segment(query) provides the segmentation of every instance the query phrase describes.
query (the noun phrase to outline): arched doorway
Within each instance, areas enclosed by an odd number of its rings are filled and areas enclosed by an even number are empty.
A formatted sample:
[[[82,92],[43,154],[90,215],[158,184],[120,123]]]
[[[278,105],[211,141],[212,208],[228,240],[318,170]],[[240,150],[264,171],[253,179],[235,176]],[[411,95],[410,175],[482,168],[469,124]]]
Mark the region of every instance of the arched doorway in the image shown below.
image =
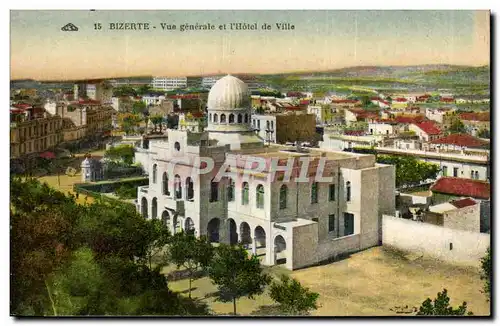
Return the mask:
[[[264,229],[260,226],[257,226],[254,231],[254,234],[256,246],[255,251],[258,257],[259,256],[265,256],[266,254],[266,233]]]
[[[279,235],[275,237],[274,242],[275,262],[277,264],[282,264],[286,263],[286,242],[283,236]]]
[[[178,217],[175,213],[172,219],[172,225],[173,229],[172,233],[174,233],[174,234],[178,232],[179,231],[178,226],[179,228]]]
[[[141,214],[144,219],[148,218],[148,205],[147,200],[144,196],[141,200]]]
[[[218,243],[219,241],[219,233],[220,221],[218,218],[214,218],[210,220],[207,226],[207,234],[210,240],[210,242],[214,242]]]
[[[228,219],[229,229],[229,235],[230,245],[235,245],[238,243],[238,239],[237,228],[235,221],[232,219]]]
[[[170,222],[170,215],[166,209],[162,214],[161,219],[164,225],[171,231]]]
[[[250,226],[246,222],[242,222],[240,225],[240,235],[242,244],[246,247],[252,243],[251,232]]]
[[[152,201],[152,218],[155,219],[157,218],[157,199],[155,196]]]
[[[187,217],[185,220],[184,225],[184,229],[186,233],[193,233],[195,232],[195,228],[194,223],[190,217]]]

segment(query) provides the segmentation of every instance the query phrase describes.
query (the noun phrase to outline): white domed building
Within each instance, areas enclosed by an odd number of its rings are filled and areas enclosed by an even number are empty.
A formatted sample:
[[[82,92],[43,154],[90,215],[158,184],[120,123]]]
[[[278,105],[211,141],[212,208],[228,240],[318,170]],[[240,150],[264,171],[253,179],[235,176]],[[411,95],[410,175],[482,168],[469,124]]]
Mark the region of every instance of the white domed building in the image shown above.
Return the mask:
[[[314,148],[299,152],[293,147],[265,144],[251,128],[250,94],[247,85],[236,77],[228,75],[222,78],[211,88],[208,98],[207,124],[205,128],[185,117],[177,130],[168,129],[165,135],[152,138],[136,149],[135,160],[141,163],[149,177],[149,185],[137,188],[137,210],[145,218],[161,219],[173,233],[183,230],[209,237],[211,241],[233,244],[241,242],[266,265],[284,264],[290,270],[312,265],[339,255],[378,245],[381,238],[381,214],[394,214],[395,198],[395,171],[393,166],[376,164],[374,156],[348,153]],[[318,161],[324,158],[322,180],[317,180]],[[288,181],[276,171],[283,171],[286,176],[288,169],[292,170]]]
[[[209,92],[207,104],[208,108],[208,125],[206,129],[210,133],[210,138],[218,141],[218,144],[224,145],[229,144],[231,149],[235,149],[263,147],[263,140],[255,133],[250,124],[251,118],[250,93],[246,84],[239,79],[231,75],[227,75],[216,82]]]

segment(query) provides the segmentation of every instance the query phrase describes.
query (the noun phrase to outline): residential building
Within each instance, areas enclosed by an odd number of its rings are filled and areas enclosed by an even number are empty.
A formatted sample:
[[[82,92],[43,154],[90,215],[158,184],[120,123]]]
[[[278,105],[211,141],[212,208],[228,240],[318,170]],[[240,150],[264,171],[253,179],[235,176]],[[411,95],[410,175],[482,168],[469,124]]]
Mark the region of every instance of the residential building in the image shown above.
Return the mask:
[[[491,190],[490,183],[486,181],[467,179],[452,177],[441,177],[434,182],[430,189],[435,194],[439,194],[446,195],[445,199],[453,199],[466,197],[470,197],[478,201],[489,201],[491,197]]]
[[[408,101],[407,99],[402,97],[397,97],[399,98],[392,99],[391,108],[399,110],[404,109],[408,106]]]
[[[61,117],[49,115],[43,108],[34,108],[30,106],[13,106],[10,111],[10,155],[11,159],[17,158],[47,151],[56,147],[63,139],[62,129],[63,125]]]
[[[490,112],[472,112],[468,113],[460,113],[459,118],[464,125],[468,133],[469,133],[473,136],[477,136],[479,132],[485,130],[490,131],[491,122],[490,121]]]
[[[101,81],[97,82],[90,82],[86,84],[86,93],[87,97],[91,100],[98,101],[105,105],[110,105],[112,102],[113,93],[113,89],[111,85],[106,81]]]
[[[64,128],[63,135],[64,142],[76,141],[84,138],[106,136],[110,134],[112,127],[112,117],[115,111],[110,105],[102,105],[100,101],[90,100],[81,100],[68,103],[62,103],[57,106],[57,115],[63,119],[63,124]]]
[[[413,123],[409,126],[409,130],[414,132],[418,136],[420,140],[426,141],[426,142],[435,140],[442,136],[442,131],[431,121],[423,121],[419,123]]]
[[[427,209],[429,210],[425,215],[423,221],[448,228],[462,230],[479,233],[485,227],[481,228],[481,208],[480,203],[471,198],[463,198],[431,206]]]
[[[136,161],[141,162],[149,173],[149,185],[137,188],[137,209],[144,217],[161,219],[173,233],[189,229],[197,235],[207,235],[211,241],[234,244],[241,241],[252,253],[261,255],[265,265],[275,265],[284,260],[285,266],[291,270],[313,265],[340,255],[368,248],[380,243],[382,214],[394,214],[395,172],[394,166],[376,164],[374,155],[364,155],[317,149],[304,150],[292,147],[274,145],[266,146],[264,141],[255,134],[251,125],[250,91],[245,83],[231,75],[222,78],[211,88],[208,98],[208,126],[193,128],[181,125],[175,130],[169,129],[166,136],[148,139],[136,152]],[[324,170],[331,179],[322,181],[317,179],[301,182],[300,171],[311,176],[318,172],[320,162],[324,162]],[[276,166],[290,162],[291,181],[287,181]],[[212,170],[201,159],[213,162]],[[265,162],[260,169],[256,168],[255,162]]]

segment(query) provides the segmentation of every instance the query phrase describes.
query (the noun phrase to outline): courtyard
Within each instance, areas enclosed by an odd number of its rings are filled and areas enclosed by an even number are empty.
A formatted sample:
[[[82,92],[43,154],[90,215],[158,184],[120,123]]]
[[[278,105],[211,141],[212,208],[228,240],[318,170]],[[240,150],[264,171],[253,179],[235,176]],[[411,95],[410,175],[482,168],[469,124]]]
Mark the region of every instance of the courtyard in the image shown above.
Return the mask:
[[[375,247],[352,255],[342,260],[328,264],[290,272],[281,266],[265,267],[265,271],[275,276],[285,273],[295,278],[311,290],[319,293],[319,308],[311,313],[312,316],[402,316],[414,314],[397,312],[402,310],[409,311],[414,307],[418,308],[427,297],[434,299],[437,293],[446,288],[451,299],[451,304],[456,307],[466,300],[469,310],[476,315],[490,315],[489,304],[481,291],[483,286],[478,269],[455,266],[439,261],[426,258],[414,258],[384,247]],[[209,304],[215,314],[231,314],[233,304],[215,301],[217,289],[208,277],[203,277],[193,281],[192,285],[193,289],[192,296]],[[238,315],[258,315],[260,311],[268,311],[274,303],[266,292],[252,300],[242,297],[237,303]],[[187,293],[188,287],[188,279],[170,281],[169,286],[172,290]],[[175,266],[167,266],[163,272],[175,271]],[[400,309],[407,305],[408,309]]]

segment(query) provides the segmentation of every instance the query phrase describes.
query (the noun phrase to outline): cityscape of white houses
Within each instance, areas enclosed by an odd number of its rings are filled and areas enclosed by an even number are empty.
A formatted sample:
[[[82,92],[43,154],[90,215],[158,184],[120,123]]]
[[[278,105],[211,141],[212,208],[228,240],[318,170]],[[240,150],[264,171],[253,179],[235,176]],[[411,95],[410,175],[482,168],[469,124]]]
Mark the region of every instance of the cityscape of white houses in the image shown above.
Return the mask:
[[[268,266],[284,262],[287,269],[295,269],[312,265],[339,255],[381,244],[381,219],[383,214],[395,214],[395,166],[376,164],[374,155],[365,155],[325,149],[307,149],[270,144],[255,133],[251,114],[250,95],[247,85],[233,76],[225,76],[215,83],[208,96],[208,126],[194,120],[179,124],[178,129],[168,129],[165,135],[143,139],[136,152],[136,161],[142,164],[149,176],[149,185],[137,188],[137,209],[144,217],[162,219],[174,233],[180,230],[193,230],[196,235],[207,235],[212,242],[236,243],[241,242],[252,252],[264,256],[263,263]],[[316,178],[319,169],[323,178]],[[286,172],[291,173],[289,181]]]

